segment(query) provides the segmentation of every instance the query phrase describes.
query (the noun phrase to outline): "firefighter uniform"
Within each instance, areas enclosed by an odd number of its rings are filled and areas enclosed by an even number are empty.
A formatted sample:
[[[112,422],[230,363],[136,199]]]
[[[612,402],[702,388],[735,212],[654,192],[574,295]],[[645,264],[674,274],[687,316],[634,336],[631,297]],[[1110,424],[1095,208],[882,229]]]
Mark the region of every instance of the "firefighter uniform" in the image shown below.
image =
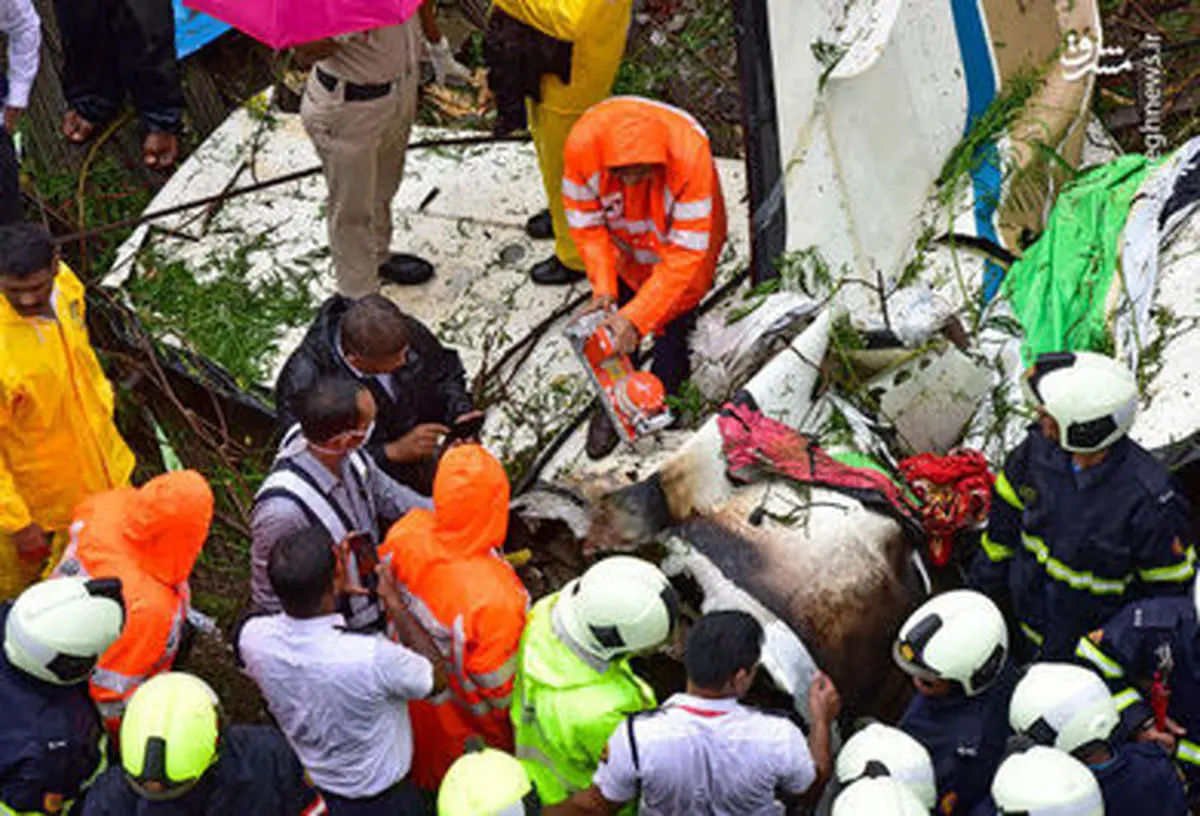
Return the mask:
[[[116,736],[127,700],[145,680],[172,667],[180,645],[190,603],[188,579],[208,533],[213,511],[213,495],[205,479],[195,471],[179,471],[158,476],[139,489],[125,488],[96,495],[80,506],[71,529],[71,541],[53,576],[118,576],[122,581],[127,623],[121,635],[99,659],[90,681],[92,696],[111,735]]]
[[[0,718],[0,814],[55,813],[65,812],[69,805],[103,768],[102,759],[103,733],[97,713],[83,683],[62,686],[45,682],[13,666],[0,648],[0,698],[3,702],[3,714]],[[0,604],[0,633],[4,632],[12,603]]]
[[[99,778],[85,800],[80,816],[232,816],[238,814],[261,816],[315,816],[329,812],[317,792],[307,781],[304,770],[281,733],[268,726],[232,725],[221,734],[216,762],[195,786],[179,797],[168,801],[154,801],[142,798],[128,783],[124,770],[119,766],[111,768]]]
[[[1195,572],[1188,505],[1168,471],[1132,440],[1124,437],[1111,446],[1103,462],[1081,471],[1075,468],[1070,454],[1048,439],[1035,425],[1021,444],[1010,455],[996,481],[987,530],[972,570],[972,584],[994,598],[1008,599],[1025,643],[1013,651],[1022,658],[1068,659],[1079,637],[1115,615],[1125,604],[1142,597],[1186,593]]]
[[[996,771],[1004,757],[1006,744],[1010,731],[1008,720],[1009,703],[1017,678],[1016,672],[1008,666],[989,688],[974,696],[967,696],[958,690],[941,697],[916,695],[897,726],[920,742],[928,751],[934,766],[938,799],[937,813],[948,815],[992,816],[997,812],[990,795],[990,787]]]
[[[55,537],[51,563],[61,553],[73,510],[88,495],[127,484],[135,459],[113,423],[113,391],[90,344],[86,328],[84,286],[65,265],[60,265],[51,301],[57,319],[22,317],[0,296],[0,600],[14,597],[38,578],[44,565],[20,560],[7,536],[35,523]]]
[[[1154,718],[1152,687],[1157,674],[1169,689],[1168,716],[1187,730],[1186,736],[1178,741],[1175,759],[1185,776],[1190,798],[1194,800],[1200,792],[1200,703],[1200,627],[1191,598],[1156,598],[1132,603],[1100,628],[1079,639],[1074,655],[1101,673],[1109,685],[1122,715],[1121,733],[1129,735]]]
[[[1100,785],[1107,814],[1137,814],[1141,816],[1174,816],[1187,813],[1188,808],[1178,771],[1161,746],[1155,744],[1134,743],[1115,746],[1110,761],[1090,767]]]
[[[510,485],[501,463],[480,445],[465,445],[448,451],[439,464],[433,487],[434,511],[414,509],[392,527],[380,552],[383,557],[391,556],[396,582],[407,591],[412,613],[440,647],[450,667],[446,692],[431,700],[413,700],[409,704],[414,736],[413,783],[426,790],[436,791],[450,766],[464,753],[466,740],[473,735],[481,736],[489,746],[508,752],[514,747],[509,713],[518,649],[529,597],[514,569],[498,553],[506,538]]]
[[[522,637],[511,714],[515,730],[516,753],[532,779],[544,804],[557,804],[590,785],[609,737],[625,716],[656,707],[654,691],[634,673],[626,657],[603,663],[567,642],[553,620],[553,611],[562,594],[556,593],[539,601],[530,612],[527,627]]]

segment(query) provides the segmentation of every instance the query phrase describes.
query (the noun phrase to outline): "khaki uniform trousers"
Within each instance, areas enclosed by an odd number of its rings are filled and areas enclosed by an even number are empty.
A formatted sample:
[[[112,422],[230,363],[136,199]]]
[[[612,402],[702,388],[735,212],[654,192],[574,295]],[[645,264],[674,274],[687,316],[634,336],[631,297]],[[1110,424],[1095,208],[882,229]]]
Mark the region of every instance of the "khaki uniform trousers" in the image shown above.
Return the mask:
[[[593,0],[595,7],[587,23],[588,36],[573,42],[571,84],[564,84],[556,75],[546,75],[541,81],[541,102],[528,101],[528,118],[556,236],[555,252],[558,259],[565,267],[583,272],[584,264],[571,238],[562,196],[565,144],[571,129],[585,111],[609,96],[624,54],[632,10],[632,0]]]
[[[392,232],[391,204],[402,179],[407,145],[417,109],[418,75],[414,66],[393,83],[389,94],[374,100],[344,101],[342,81],[330,92],[317,79],[315,69],[310,74],[301,105],[302,121],[320,157],[328,187],[328,234],[339,294],[354,299],[379,291],[378,267],[389,258]]]

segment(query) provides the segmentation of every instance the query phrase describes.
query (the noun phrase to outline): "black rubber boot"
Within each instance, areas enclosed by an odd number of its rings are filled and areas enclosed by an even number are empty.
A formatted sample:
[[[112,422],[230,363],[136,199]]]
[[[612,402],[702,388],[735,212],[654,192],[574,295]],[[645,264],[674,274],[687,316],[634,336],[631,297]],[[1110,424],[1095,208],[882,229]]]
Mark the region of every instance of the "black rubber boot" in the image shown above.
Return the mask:
[[[387,261],[378,268],[379,275],[386,280],[397,285],[406,286],[420,285],[429,281],[434,277],[434,268],[430,262],[416,256],[402,253],[391,254]]]
[[[589,421],[585,450],[588,457],[593,460],[597,460],[606,456],[614,450],[620,440],[618,433],[605,411],[598,405],[593,411]]]
[[[531,238],[537,240],[544,240],[553,239],[555,235],[552,218],[549,210],[546,209],[530,217],[527,221],[525,227],[526,234]]]
[[[567,285],[582,281],[586,278],[586,274],[581,271],[572,270],[561,263],[555,255],[533,266],[531,270],[530,277],[535,284],[544,285]]]

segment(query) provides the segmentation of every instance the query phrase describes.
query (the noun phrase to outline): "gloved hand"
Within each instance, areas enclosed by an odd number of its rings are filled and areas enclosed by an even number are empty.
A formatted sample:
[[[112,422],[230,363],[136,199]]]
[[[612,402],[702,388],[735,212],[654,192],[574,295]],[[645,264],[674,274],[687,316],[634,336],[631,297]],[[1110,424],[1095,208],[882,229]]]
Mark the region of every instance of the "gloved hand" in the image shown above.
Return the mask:
[[[434,71],[436,84],[445,85],[448,78],[454,84],[466,85],[472,77],[471,71],[456,60],[452,52],[447,38],[443,36],[437,43],[428,43],[430,61]]]

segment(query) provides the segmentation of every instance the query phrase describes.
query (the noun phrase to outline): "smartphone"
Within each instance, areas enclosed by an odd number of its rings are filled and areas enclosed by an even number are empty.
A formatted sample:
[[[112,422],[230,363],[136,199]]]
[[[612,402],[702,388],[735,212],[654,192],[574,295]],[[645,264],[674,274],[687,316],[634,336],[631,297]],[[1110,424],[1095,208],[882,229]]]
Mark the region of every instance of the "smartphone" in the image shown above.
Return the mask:
[[[444,444],[448,445],[458,440],[478,441],[485,421],[485,415],[481,413],[477,416],[462,422],[455,422],[451,427],[445,438]]]
[[[361,585],[365,588],[372,591],[376,590],[378,585],[378,577],[374,571],[379,563],[378,553],[370,534],[363,532],[353,532],[346,539],[349,550],[354,556]]]

